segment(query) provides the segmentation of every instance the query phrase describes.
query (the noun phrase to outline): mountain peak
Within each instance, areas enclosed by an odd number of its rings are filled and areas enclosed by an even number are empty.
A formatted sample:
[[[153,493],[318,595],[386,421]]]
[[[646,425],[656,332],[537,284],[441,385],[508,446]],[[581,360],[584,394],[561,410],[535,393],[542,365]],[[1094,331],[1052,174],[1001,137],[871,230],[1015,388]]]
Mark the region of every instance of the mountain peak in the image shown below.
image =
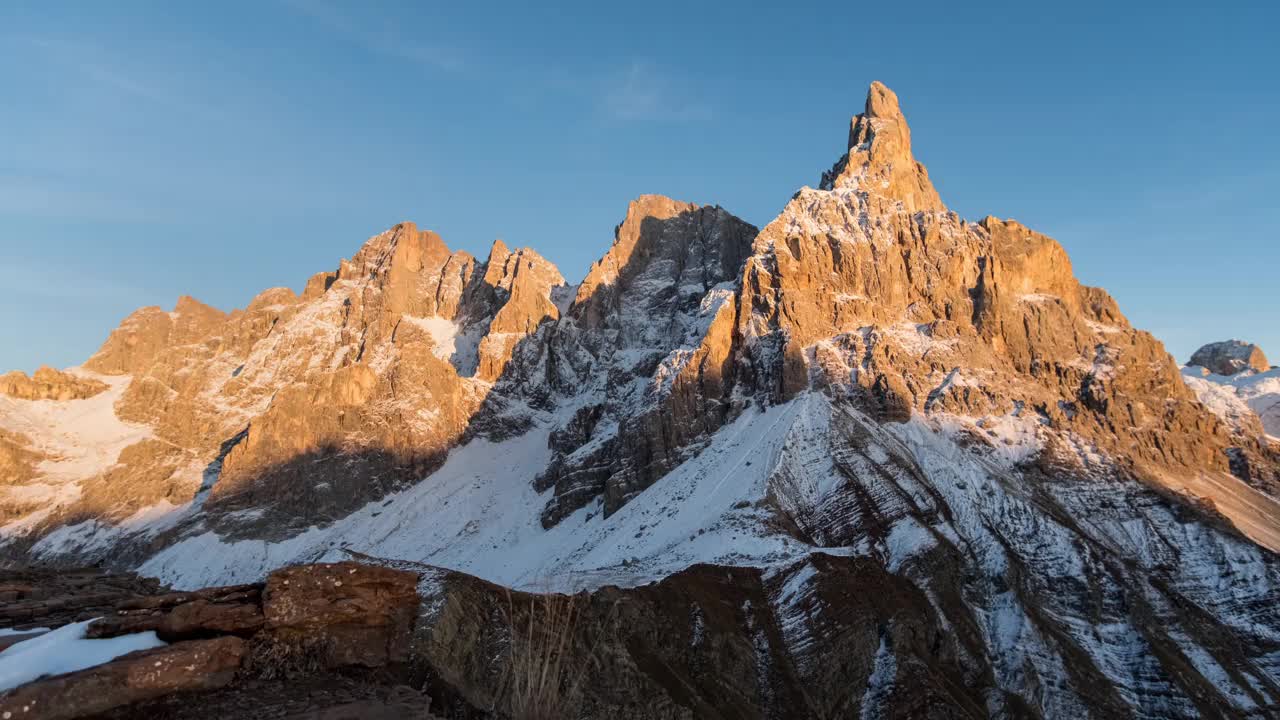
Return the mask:
[[[511,251],[502,239],[495,239],[491,246],[488,261],[491,264],[495,262],[500,263],[504,262],[506,257],[510,255]]]
[[[909,212],[946,210],[930,180],[926,169],[912,154],[911,133],[896,94],[881,82],[875,80],[869,88],[863,113],[853,117],[850,122],[847,153],[830,171],[824,173],[821,185],[822,189],[855,189],[899,203]]]
[[[865,104],[864,115],[870,118],[877,118],[899,120],[905,123],[897,95],[889,88],[880,81],[873,81],[869,87]]]
[[[181,295],[177,300],[174,307],[173,313],[180,316],[189,315],[205,318],[221,319],[225,319],[225,313],[213,307],[208,305],[189,295]]]

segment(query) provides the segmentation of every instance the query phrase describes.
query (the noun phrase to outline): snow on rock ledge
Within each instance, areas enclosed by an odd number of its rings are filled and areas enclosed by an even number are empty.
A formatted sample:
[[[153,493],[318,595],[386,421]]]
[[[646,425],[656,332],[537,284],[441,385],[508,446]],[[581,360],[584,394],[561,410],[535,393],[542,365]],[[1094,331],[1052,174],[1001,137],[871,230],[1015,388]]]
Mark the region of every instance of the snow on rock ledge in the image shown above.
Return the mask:
[[[95,620],[89,620],[64,626],[31,639],[16,644],[0,653],[0,693],[45,676],[59,675],[97,666],[131,652],[165,646],[166,643],[158,639],[155,632],[144,632],[106,639],[85,639],[86,628]]]

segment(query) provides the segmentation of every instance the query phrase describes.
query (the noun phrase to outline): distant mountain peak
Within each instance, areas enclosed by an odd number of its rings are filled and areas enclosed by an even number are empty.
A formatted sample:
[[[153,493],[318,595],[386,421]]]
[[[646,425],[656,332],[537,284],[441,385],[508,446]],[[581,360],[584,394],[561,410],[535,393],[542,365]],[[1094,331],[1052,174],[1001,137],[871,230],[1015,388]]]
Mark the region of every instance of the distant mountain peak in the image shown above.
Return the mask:
[[[1270,369],[1270,365],[1261,348],[1256,345],[1239,340],[1231,340],[1209,343],[1195,351],[1188,362],[1189,365],[1201,366],[1218,375],[1228,376],[1250,369],[1260,373]]]

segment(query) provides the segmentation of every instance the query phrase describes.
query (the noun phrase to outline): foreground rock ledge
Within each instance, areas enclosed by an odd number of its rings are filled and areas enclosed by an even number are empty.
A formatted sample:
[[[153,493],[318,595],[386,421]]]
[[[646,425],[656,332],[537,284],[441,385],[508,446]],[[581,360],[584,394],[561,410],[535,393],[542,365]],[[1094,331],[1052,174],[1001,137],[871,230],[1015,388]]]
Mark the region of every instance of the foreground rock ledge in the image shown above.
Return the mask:
[[[226,688],[239,677],[278,677],[295,672],[312,674],[349,666],[375,668],[408,660],[414,620],[419,608],[416,572],[346,562],[285,568],[270,574],[265,585],[245,585],[120,599],[114,611],[88,627],[87,638],[107,638],[150,630],[174,645],[132,653],[93,668],[28,683],[0,697],[0,718],[79,719],[175,694]],[[89,606],[100,601],[100,594],[84,593],[78,598]],[[76,604],[77,597],[62,597],[62,605]]]
[[[67,720],[89,716],[118,707],[161,697],[172,693],[222,688],[231,683],[246,654],[246,641],[235,637],[222,637],[216,639],[186,642],[160,648],[132,653],[96,667],[23,685],[0,699],[0,718],[40,718],[44,720]]]
[[[1077,695],[1080,713],[993,712],[990,697],[1016,711],[1026,700],[1001,688],[997,666],[984,655],[977,614],[959,593],[945,586],[922,588],[906,575],[888,571],[875,558],[815,553],[794,565],[768,570],[698,564],[650,584],[626,589],[610,586],[572,595],[522,593],[457,572],[401,561],[302,566],[276,571],[261,585],[162,594],[125,602],[119,613],[183,613],[182,607],[265,605],[263,626],[248,637],[225,635],[127,655],[100,667],[30,683],[0,698],[0,716],[106,720],[202,720],[206,718],[338,718],[430,719],[432,711],[450,718],[524,718],[519,694],[512,691],[513,673],[542,668],[541,659],[559,658],[546,669],[559,691],[552,717],[651,720],[884,717],[912,718],[1053,717],[1272,717],[1280,708],[1280,688],[1262,674],[1253,695],[1255,712],[1240,712],[1215,682],[1184,663],[1175,646],[1180,626],[1213,636],[1214,660],[1229,674],[1253,673],[1259,654],[1274,651],[1274,640],[1211,621],[1192,603],[1134,616],[1153,653],[1150,678],[1165,684],[1160,693],[1135,703],[1118,695],[1121,688],[1082,656],[1052,691]],[[956,548],[939,543],[916,562],[954,568]],[[1053,614],[1037,612],[1024,621],[1046,633],[1063,627]],[[1169,587],[1157,573],[1150,586],[1164,593]],[[1170,704],[1177,695],[1194,698],[1194,706]]]

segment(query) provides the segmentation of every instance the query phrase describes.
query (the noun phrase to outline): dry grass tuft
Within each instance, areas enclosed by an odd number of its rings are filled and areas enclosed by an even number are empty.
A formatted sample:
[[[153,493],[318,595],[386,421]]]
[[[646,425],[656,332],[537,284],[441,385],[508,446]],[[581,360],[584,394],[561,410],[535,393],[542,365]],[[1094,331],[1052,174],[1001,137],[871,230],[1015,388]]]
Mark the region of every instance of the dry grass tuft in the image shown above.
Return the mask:
[[[517,602],[508,589],[505,614],[510,632],[510,654],[499,688],[498,701],[513,720],[560,720],[573,717],[581,702],[582,683],[595,660],[594,644],[580,653],[574,654],[575,637],[586,606],[586,597],[546,593],[532,596],[528,602]]]
[[[261,632],[250,641],[249,651],[241,670],[243,676],[267,680],[294,678],[318,672],[325,668],[330,649],[327,640],[303,634],[275,635]]]

